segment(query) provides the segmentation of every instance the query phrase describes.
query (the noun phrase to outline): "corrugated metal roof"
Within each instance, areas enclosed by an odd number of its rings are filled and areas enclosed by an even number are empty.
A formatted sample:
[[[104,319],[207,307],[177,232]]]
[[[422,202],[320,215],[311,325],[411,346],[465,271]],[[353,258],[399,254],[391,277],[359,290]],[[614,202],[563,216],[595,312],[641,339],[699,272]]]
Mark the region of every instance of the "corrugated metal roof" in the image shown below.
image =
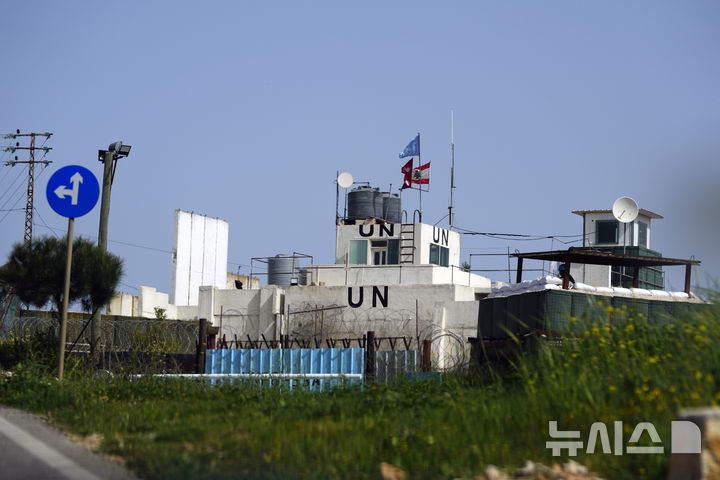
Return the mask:
[[[665,257],[657,257],[622,254],[613,252],[593,250],[588,248],[582,248],[572,247],[567,250],[562,250],[522,253],[515,253],[510,255],[510,257],[549,261],[565,262],[567,260],[573,263],[636,267],[687,265],[700,265],[700,261],[692,259],[688,260]]]
[[[570,212],[581,216],[585,214],[600,213],[612,213],[612,209],[596,209],[592,210],[574,210]],[[650,211],[645,209],[640,209],[639,214],[646,216],[652,219],[663,219],[663,216]]]

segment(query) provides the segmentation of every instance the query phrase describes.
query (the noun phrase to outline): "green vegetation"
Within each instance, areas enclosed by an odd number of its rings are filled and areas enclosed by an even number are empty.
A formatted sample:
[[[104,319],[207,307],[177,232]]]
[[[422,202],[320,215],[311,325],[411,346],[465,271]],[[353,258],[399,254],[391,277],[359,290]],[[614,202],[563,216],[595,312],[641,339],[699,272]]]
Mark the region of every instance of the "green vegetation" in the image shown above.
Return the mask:
[[[40,307],[52,301],[57,312],[61,312],[66,265],[67,238],[42,237],[33,241],[14,244],[6,264],[0,267],[0,284],[14,288],[16,294],[23,303]],[[114,294],[123,272],[122,261],[119,257],[106,252],[88,240],[79,237],[73,240],[73,247],[70,289],[68,303],[80,301],[86,310],[101,307],[108,303]]]
[[[256,387],[246,384],[212,386],[201,382],[175,380],[114,378],[93,380],[76,371],[62,385],[27,362],[17,366],[12,377],[0,376],[0,401],[46,415],[59,426],[79,435],[102,434],[101,451],[122,457],[142,478],[377,478],[380,462],[386,461],[408,472],[411,478],[473,478],[490,463],[511,469],[529,459],[549,464],[557,460],[546,447],[549,420],[557,420],[559,430],[580,430],[585,447],[592,423],[605,422],[613,445],[613,421],[624,421],[624,445],[638,421],[653,422],[664,444],[665,455],[614,455],[601,453],[600,441],[594,455],[581,452],[577,460],[608,479],[664,478],[669,458],[670,424],[679,408],[716,404],[720,398],[720,309],[714,306],[688,313],[684,318],[654,324],[626,309],[614,309],[608,304],[597,318],[571,319],[577,336],[560,344],[541,341],[536,351],[514,359],[506,373],[484,371],[468,376],[445,376],[442,382],[407,382],[390,385],[366,384],[364,388],[340,389],[322,393]],[[640,444],[650,445],[647,432]]]

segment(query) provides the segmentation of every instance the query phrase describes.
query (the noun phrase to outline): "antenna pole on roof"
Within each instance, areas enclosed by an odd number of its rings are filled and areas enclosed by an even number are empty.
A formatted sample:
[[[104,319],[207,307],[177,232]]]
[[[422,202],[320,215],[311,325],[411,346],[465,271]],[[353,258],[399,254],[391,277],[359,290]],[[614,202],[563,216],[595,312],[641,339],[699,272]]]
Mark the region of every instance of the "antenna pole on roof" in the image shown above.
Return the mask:
[[[336,182],[335,180],[336,186],[336,208],[335,221],[337,226],[339,223],[339,216],[338,212],[339,204],[339,183],[338,179],[339,175],[339,171],[336,171]]]
[[[449,219],[449,227],[452,231],[453,223],[453,190],[455,189],[454,182],[454,117],[454,111],[455,110],[451,109],[451,172],[450,198],[449,213],[448,217]]]

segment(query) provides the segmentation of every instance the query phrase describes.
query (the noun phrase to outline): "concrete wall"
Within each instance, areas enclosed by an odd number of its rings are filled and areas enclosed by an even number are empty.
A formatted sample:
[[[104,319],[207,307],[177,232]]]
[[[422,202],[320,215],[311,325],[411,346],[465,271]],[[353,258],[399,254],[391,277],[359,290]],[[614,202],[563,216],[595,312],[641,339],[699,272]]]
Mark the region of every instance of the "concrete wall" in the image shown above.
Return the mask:
[[[164,309],[168,319],[177,319],[177,310],[175,305],[170,304],[168,294],[157,291],[155,288],[146,286],[140,286],[138,292],[138,315],[147,318],[155,318],[155,308],[160,308]]]
[[[175,225],[170,288],[170,303],[180,306],[197,305],[198,299],[198,288],[202,285],[212,285],[218,288],[225,288],[227,281],[228,223],[222,220],[180,210],[175,210]]]
[[[269,340],[279,339],[280,327],[277,317],[281,315],[284,309],[284,299],[283,290],[279,287],[271,285],[252,290],[222,290],[207,286],[201,287],[199,295],[198,318],[206,318],[214,325],[220,327],[220,337],[224,334],[231,340],[235,335],[244,339],[248,334],[254,340],[260,338],[261,333]]]
[[[444,330],[464,337],[477,335],[477,305],[474,288],[460,285],[356,285],[351,286],[292,286],[284,289],[274,286],[266,286],[257,290],[221,290],[206,286],[200,289],[198,317],[212,320],[230,340],[235,336],[245,339],[248,334],[255,341],[262,333],[268,339],[278,339],[281,333],[307,338],[316,336],[326,338],[359,337],[369,330],[375,331],[377,336],[402,336],[415,337],[418,332],[424,340]]]
[[[449,266],[460,266],[460,234],[456,232],[426,224],[420,224],[416,226],[416,233],[415,244],[420,253],[419,259],[421,264],[430,264],[430,244],[436,244],[449,249]],[[416,255],[416,264],[418,259]]]
[[[256,289],[260,288],[260,282],[259,278],[227,272],[226,286],[223,288],[230,289],[236,289],[235,280],[241,281],[243,285],[243,289]]]
[[[149,318],[153,319],[156,317],[155,312],[156,307],[164,309],[168,320],[195,320],[198,318],[197,314],[198,306],[177,306],[170,303],[168,294],[159,292],[154,287],[142,286],[138,290],[139,295],[135,296],[125,293],[118,294],[113,297],[107,307],[108,315],[119,315],[123,316]]]
[[[349,242],[352,240],[377,240],[400,239],[401,224],[395,224],[391,223],[381,224],[372,223],[368,220],[368,224],[344,225],[338,225],[336,228],[336,245],[335,264],[344,264],[347,253],[349,249]],[[372,258],[370,254],[370,246],[368,241],[368,249],[367,254],[368,262],[372,262]]]
[[[424,265],[429,264],[430,252],[430,244],[436,244],[449,249],[449,265],[460,266],[460,235],[456,232],[426,224],[419,223],[415,225],[414,244],[416,251],[413,264],[418,265]],[[400,239],[401,224],[371,224],[340,225],[336,226],[336,264],[344,264],[350,240],[377,240]],[[372,264],[372,257],[370,253],[370,245],[368,241],[368,263]]]
[[[138,316],[138,297],[132,295],[127,293],[119,293],[114,295],[106,307],[107,315],[131,316]]]
[[[489,292],[491,282],[489,278],[463,271],[457,267],[442,267],[434,265],[414,265],[405,264],[401,265],[368,266],[316,265],[310,269],[308,281],[312,284],[329,286],[352,285],[404,285],[453,284],[471,286],[483,292]]]

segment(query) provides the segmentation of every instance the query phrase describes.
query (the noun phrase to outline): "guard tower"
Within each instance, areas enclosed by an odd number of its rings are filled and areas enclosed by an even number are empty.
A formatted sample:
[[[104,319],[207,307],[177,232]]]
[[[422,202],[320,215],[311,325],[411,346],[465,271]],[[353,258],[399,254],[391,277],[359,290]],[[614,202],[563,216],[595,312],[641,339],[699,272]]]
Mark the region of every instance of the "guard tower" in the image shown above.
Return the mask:
[[[636,218],[626,224],[618,220],[611,210],[575,210],[571,212],[583,218],[583,248],[593,250],[633,255],[656,257],[662,257],[661,253],[650,249],[651,231],[651,221],[664,218],[662,216],[644,209],[639,209]],[[633,267],[613,267],[602,265],[573,265],[571,273],[577,281],[596,286],[617,286],[628,287],[632,286],[634,271]],[[661,267],[640,267],[639,288],[660,290],[664,288],[664,275]]]

